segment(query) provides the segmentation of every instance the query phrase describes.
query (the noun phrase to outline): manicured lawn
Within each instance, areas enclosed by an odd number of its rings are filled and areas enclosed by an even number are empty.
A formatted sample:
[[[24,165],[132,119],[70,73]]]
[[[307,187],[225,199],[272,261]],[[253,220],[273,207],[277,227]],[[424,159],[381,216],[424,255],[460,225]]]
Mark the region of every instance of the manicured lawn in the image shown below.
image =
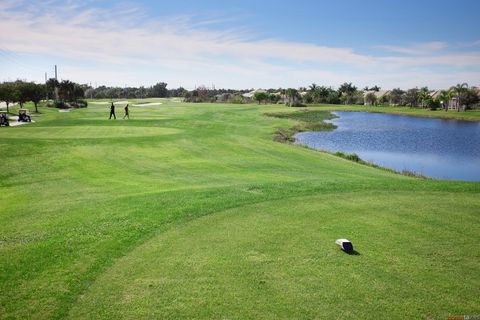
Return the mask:
[[[283,106],[190,104],[149,98],[148,102],[163,101],[161,106],[131,107],[131,120],[120,120],[122,108],[117,108],[117,120],[108,120],[108,106],[94,105],[67,113],[41,107],[36,124],[0,129],[1,160],[0,255],[0,318],[82,318],[146,318],[310,319],[381,318],[445,318],[450,314],[480,314],[478,299],[480,295],[480,252],[475,241],[480,233],[480,183],[416,179],[361,165],[327,154],[292,145],[271,141],[278,128],[290,128],[298,123],[291,119],[268,117],[263,113],[290,112]],[[345,255],[333,243],[340,236],[353,240],[358,255]],[[329,105],[312,109],[329,110]]]

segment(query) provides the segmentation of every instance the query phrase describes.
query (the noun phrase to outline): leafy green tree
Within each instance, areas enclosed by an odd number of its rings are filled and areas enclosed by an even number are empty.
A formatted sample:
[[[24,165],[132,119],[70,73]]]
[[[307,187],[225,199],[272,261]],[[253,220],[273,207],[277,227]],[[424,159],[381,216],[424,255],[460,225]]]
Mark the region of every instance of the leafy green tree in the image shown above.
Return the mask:
[[[329,95],[329,89],[331,89],[324,86],[317,86],[313,92],[311,92],[312,94],[313,102],[316,103],[326,103]]]
[[[85,96],[85,90],[83,86],[76,83],[74,84],[73,93],[73,97],[72,95],[73,101],[77,101],[80,98],[84,98]]]
[[[280,96],[279,95],[274,93],[270,93],[269,95],[268,93],[268,99],[270,102],[270,103],[274,104],[278,102],[280,98]]]
[[[166,97],[168,96],[167,83],[163,82],[160,82],[151,87],[149,91],[150,91],[149,97]]]
[[[23,108],[23,104],[28,101],[29,101],[29,84],[23,81],[19,80],[18,80],[14,82],[14,89],[13,93],[15,102],[18,102],[21,108]]]
[[[413,88],[407,90],[404,95],[404,100],[405,104],[410,106],[413,107],[417,107],[419,103],[419,89],[417,88]]]
[[[370,92],[365,95],[365,100],[366,104],[371,105],[375,105],[376,103],[376,99],[377,99],[375,94],[372,92]]]
[[[462,100],[463,105],[465,105],[466,109],[470,109],[473,105],[478,104],[480,99],[476,90],[476,88],[472,87],[471,88],[467,88],[467,90],[464,90],[460,96],[461,102]]]
[[[303,98],[304,102],[308,104],[309,104],[314,102],[314,95],[312,91],[309,91]]]
[[[28,83],[27,87],[29,100],[33,102],[35,107],[35,112],[38,113],[38,103],[45,97],[46,89],[46,85],[42,84]]]
[[[258,91],[254,93],[253,98],[256,102],[257,100],[259,105],[262,101],[263,102],[267,103],[266,102],[269,96],[267,96],[269,95],[265,92]]]
[[[331,104],[338,104],[341,102],[340,97],[340,93],[332,88],[328,88],[327,91],[328,91],[328,95],[326,99],[326,103]]]
[[[425,107],[429,108],[431,110],[436,110],[441,107],[441,105],[439,101],[430,97],[424,101],[425,105]]]
[[[381,96],[381,97],[377,99],[377,103],[381,105],[387,105],[389,102],[389,95],[385,95]]]
[[[404,94],[404,91],[398,88],[394,88],[396,89],[391,90],[388,96],[389,103],[392,105],[399,105],[402,103]]]
[[[9,104],[15,102],[14,85],[13,83],[9,82],[4,82],[0,84],[0,101],[4,101],[6,104],[7,109],[7,113],[9,113]]]

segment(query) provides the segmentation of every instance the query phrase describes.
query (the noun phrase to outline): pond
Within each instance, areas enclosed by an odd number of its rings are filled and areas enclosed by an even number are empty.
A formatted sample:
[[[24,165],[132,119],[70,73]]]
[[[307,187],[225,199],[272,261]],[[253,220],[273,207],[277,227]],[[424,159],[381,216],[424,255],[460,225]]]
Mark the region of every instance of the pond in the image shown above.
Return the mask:
[[[399,171],[407,170],[435,178],[457,180],[480,181],[480,122],[460,121],[374,113],[360,112],[332,112],[338,117],[330,121],[338,127],[334,130],[327,132],[302,132],[295,135],[296,143],[308,146],[315,149],[333,152],[341,151],[347,153],[356,153],[364,160]]]

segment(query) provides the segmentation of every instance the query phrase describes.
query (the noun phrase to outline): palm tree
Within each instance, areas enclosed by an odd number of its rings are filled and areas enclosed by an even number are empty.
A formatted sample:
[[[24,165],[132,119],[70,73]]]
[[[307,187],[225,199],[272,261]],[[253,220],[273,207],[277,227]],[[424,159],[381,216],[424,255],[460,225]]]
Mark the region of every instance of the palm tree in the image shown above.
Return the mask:
[[[375,94],[376,93],[370,92],[366,94],[364,99],[365,99],[366,104],[371,105],[375,105],[377,98]]]
[[[428,87],[424,87],[422,88],[421,88],[418,95],[421,102],[422,108],[426,106],[427,105],[429,100],[431,99],[430,94]]]
[[[345,82],[339,87],[338,91],[341,95],[344,100],[344,104],[351,103],[353,99],[353,97],[357,91],[357,87],[355,86],[351,83],[347,83]]]
[[[452,97],[452,92],[450,91],[442,90],[439,95],[438,98],[440,101],[445,111],[448,111],[448,104]]]
[[[461,101],[461,95],[468,89],[468,85],[467,83],[463,83],[461,84],[457,84],[457,85],[450,88],[450,90],[452,94],[456,101],[456,107],[457,111],[460,111]]]
[[[290,88],[286,90],[286,95],[288,99],[288,106],[292,106],[293,104],[293,102],[295,102],[298,96],[298,91],[296,89]]]
[[[314,83],[313,83],[309,86],[309,90],[313,92],[314,91],[316,90],[318,86]]]

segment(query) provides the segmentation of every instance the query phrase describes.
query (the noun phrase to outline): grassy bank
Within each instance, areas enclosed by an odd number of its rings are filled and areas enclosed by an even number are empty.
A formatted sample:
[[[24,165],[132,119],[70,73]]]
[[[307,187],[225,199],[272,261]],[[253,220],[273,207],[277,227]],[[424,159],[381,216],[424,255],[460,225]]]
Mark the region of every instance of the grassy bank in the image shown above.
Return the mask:
[[[323,121],[335,118],[335,116],[329,112],[316,110],[314,111],[304,108],[303,108],[295,112],[268,112],[263,115],[283,119],[290,119],[296,121],[296,122],[293,126],[284,128],[278,128],[273,136],[273,140],[279,142],[294,142],[294,135],[299,132],[312,131],[328,131],[337,128],[332,124]]]
[[[230,318],[234,319],[281,318],[444,318],[450,314],[480,314],[476,297],[480,294],[480,256],[472,241],[480,232],[480,183],[424,180],[398,175],[297,146],[273,142],[272,135],[280,128],[290,128],[298,124],[298,119],[267,117],[263,114],[293,111],[281,106],[186,104],[177,101],[150,99],[147,102],[163,102],[161,106],[131,107],[131,120],[108,120],[108,106],[95,105],[65,113],[43,107],[34,124],[11,128],[0,128],[1,159],[4,166],[0,174],[1,197],[0,220],[0,318],[150,318]],[[359,255],[345,255],[333,243],[341,236],[352,240]],[[328,113],[306,113],[303,117],[328,117]],[[330,107],[314,107],[323,112]]]
[[[359,111],[380,113],[384,113],[415,116],[448,119],[452,119],[470,121],[480,121],[480,110],[459,111],[459,112],[451,110],[447,111],[441,110],[434,110],[404,107],[376,106],[348,105],[308,105],[308,108],[317,110],[332,111]]]
[[[274,141],[286,143],[291,143],[295,142],[295,134],[301,132],[310,131],[326,131],[335,130],[336,125],[324,121],[335,118],[335,115],[327,111],[302,108],[295,111],[283,112],[274,112],[266,113],[263,115],[283,119],[290,119],[296,121],[294,125],[290,127],[277,129],[272,138]],[[371,162],[366,161],[362,159],[356,154],[346,154],[342,152],[337,152],[333,153],[329,152],[331,154],[361,164],[395,173],[426,179],[428,178],[425,176],[408,170],[398,171],[388,168],[382,167]],[[329,151],[321,151],[325,153]]]

